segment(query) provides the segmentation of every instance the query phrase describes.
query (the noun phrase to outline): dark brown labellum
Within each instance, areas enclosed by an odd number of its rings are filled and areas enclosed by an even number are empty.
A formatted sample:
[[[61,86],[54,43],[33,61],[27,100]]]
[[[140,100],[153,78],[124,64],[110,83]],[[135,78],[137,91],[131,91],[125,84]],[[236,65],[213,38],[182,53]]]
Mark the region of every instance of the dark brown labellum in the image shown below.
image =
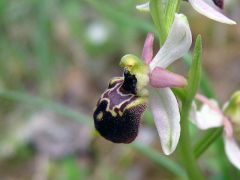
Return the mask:
[[[142,115],[146,108],[145,99],[136,95],[136,85],[137,81],[135,76],[130,75],[127,71],[124,75],[124,78],[115,78],[111,81],[107,90],[103,93],[98,101],[96,109],[93,114],[95,126],[99,133],[105,138],[115,143],[131,143],[136,137],[138,133],[139,126]]]
[[[212,0],[214,4],[220,8],[221,9],[223,9],[224,5],[224,0]],[[184,0],[187,1],[189,0]]]
[[[220,8],[223,9],[224,4],[224,0],[213,0],[214,4]]]

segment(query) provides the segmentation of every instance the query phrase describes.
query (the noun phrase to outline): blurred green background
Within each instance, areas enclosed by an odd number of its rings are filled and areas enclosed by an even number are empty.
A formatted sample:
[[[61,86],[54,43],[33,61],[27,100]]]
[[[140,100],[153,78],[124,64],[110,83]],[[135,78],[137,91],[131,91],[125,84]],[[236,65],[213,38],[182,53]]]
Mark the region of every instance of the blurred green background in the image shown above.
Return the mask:
[[[0,0],[0,180],[48,180],[61,180],[96,179],[100,180],[121,179],[134,180],[149,179],[178,179],[180,174],[184,179],[185,173],[181,166],[171,161],[161,153],[159,139],[150,114],[146,113],[144,117],[137,142],[131,145],[113,144],[98,136],[94,129],[92,117],[92,113],[98,98],[107,85],[110,78],[114,76],[119,76],[122,72],[118,65],[120,59],[124,54],[129,53],[140,55],[146,33],[150,31],[155,31],[149,14],[136,12],[135,5],[144,1],[130,0],[121,1],[115,0],[106,0],[102,1],[94,0]],[[194,39],[198,33],[203,35],[204,43],[203,66],[208,77],[208,95],[217,97],[221,104],[225,102],[233,92],[240,89],[240,26],[229,26],[212,21],[196,13],[188,3],[184,2],[180,10],[188,16]],[[240,179],[240,172],[230,165],[224,154],[221,139],[210,148],[199,161],[200,165],[207,179]],[[225,13],[240,24],[240,2],[236,0],[226,0],[226,6]],[[174,65],[174,70],[185,75],[187,71],[187,67],[182,60]],[[192,134],[193,140],[198,140],[202,133],[192,126]],[[178,163],[177,152],[170,158]],[[159,48],[156,40],[155,51]]]

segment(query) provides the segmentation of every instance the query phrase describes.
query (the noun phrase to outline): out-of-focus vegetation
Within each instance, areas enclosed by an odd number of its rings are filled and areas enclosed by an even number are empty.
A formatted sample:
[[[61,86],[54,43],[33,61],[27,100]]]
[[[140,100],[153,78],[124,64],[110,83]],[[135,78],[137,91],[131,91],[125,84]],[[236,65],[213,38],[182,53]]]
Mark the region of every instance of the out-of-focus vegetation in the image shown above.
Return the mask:
[[[141,14],[135,10],[135,5],[141,1],[134,0],[118,1],[103,0],[0,0],[0,180],[15,179],[21,180],[30,179],[38,180],[51,179],[73,180],[78,179],[137,179],[173,179],[177,177],[185,177],[185,173],[180,164],[175,164],[172,160],[179,162],[172,155],[171,159],[162,155],[159,140],[149,112],[145,114],[140,131],[138,142],[129,145],[113,144],[98,136],[94,129],[92,117],[92,112],[99,95],[106,88],[109,78],[121,75],[121,70],[118,66],[119,60],[124,54],[129,53],[140,55],[145,36],[148,31],[156,31],[148,14]],[[181,10],[187,14],[194,35],[199,33],[203,34],[204,44],[203,64],[209,79],[209,87],[204,86],[208,82],[202,83],[202,90],[210,96],[214,95],[224,102],[232,92],[240,88],[240,78],[239,74],[240,62],[240,26],[231,27],[216,23],[192,11],[190,7],[185,1]],[[209,179],[240,178],[240,172],[230,165],[224,154],[220,138],[201,158],[199,162],[204,173]],[[226,6],[226,12],[240,24],[240,3],[234,0]],[[181,73],[186,74],[186,65],[182,62],[178,62],[174,68]],[[192,127],[193,138],[197,141],[201,136],[201,132]]]

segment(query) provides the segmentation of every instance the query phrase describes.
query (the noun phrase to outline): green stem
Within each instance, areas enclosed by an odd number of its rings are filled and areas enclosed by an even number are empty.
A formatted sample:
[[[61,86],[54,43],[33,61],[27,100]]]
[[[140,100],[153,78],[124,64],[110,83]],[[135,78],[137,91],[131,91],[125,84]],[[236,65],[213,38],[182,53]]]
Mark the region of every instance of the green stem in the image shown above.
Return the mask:
[[[213,129],[206,132],[201,140],[198,141],[194,146],[194,152],[195,158],[199,158],[203,153],[204,152],[208,149],[210,145],[216,141],[220,136],[222,133],[222,128],[216,128],[218,129]]]
[[[188,85],[186,88],[187,92],[186,97],[182,102],[181,121],[181,129],[180,146],[181,154],[184,165],[188,174],[189,179],[199,180],[203,179],[203,177],[200,171],[195,158],[191,144],[191,142],[189,130],[189,119],[188,119],[191,107],[192,107],[192,102],[195,96],[198,89],[200,83],[201,71],[201,66],[202,44],[202,40],[200,35],[198,35],[195,44],[193,57],[192,64],[189,71]]]
[[[188,111],[188,107],[184,106],[183,107],[181,115],[181,136],[180,140],[179,145],[181,152],[182,160],[186,169],[189,179],[199,180],[203,179],[202,175],[199,170],[199,166],[198,168],[193,152],[193,151],[191,147],[191,143],[189,129],[189,123],[188,118],[187,118],[189,113]]]
[[[189,145],[190,141],[189,129],[188,128],[189,121],[188,120],[189,112],[192,103],[189,101],[192,101],[193,97],[190,97],[184,101],[183,102],[183,107],[181,115],[181,126],[182,130],[181,131],[180,146],[182,154],[182,156],[184,159],[184,163],[189,179],[194,179],[199,180],[203,179],[196,162],[191,146]],[[175,1],[176,4],[168,4],[167,9],[165,15],[165,9],[161,6],[159,6],[159,1],[161,2],[161,0],[152,0],[150,2],[150,8],[152,17],[155,25],[159,33],[160,41],[160,45],[162,45],[165,41],[167,37],[168,31],[168,26],[170,27],[171,24],[175,15],[175,13],[179,7],[180,1],[180,0]],[[201,47],[201,38],[199,36],[199,43]],[[195,57],[198,61],[199,63],[199,61],[200,57]],[[170,16],[172,17],[165,17],[166,14]],[[192,91],[196,91],[194,86]],[[199,47],[200,50],[199,54],[201,54],[201,48]],[[199,66],[198,62],[194,65]],[[174,3],[174,1],[170,1],[168,2]],[[200,76],[196,78],[200,79]],[[197,88],[198,86],[200,84],[197,84]],[[197,71],[197,75],[199,75]]]
[[[177,6],[176,11],[178,12],[180,8],[181,0],[179,0],[177,1],[177,5],[176,8]]]

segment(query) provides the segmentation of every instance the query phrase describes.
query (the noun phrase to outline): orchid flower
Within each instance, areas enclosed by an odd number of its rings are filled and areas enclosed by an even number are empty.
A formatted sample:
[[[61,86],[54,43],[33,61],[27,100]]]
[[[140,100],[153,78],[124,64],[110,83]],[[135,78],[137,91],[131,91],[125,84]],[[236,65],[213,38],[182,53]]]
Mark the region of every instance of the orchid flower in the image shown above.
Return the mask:
[[[180,114],[177,100],[170,88],[173,87],[182,87],[188,84],[184,77],[181,76],[168,71],[164,68],[166,68],[175,61],[183,56],[189,49],[191,45],[192,41],[192,37],[188,22],[185,16],[181,14],[176,14],[174,21],[169,34],[166,41],[163,46],[152,60],[152,47],[153,39],[150,33],[147,38],[143,49],[142,58],[149,67],[150,71],[149,75],[150,79],[150,85],[155,88],[150,88],[150,105],[153,115],[155,124],[157,128],[161,143],[162,148],[164,153],[168,155],[172,153],[175,149],[178,143],[180,135]]]
[[[181,14],[176,14],[176,15],[168,36],[162,48],[157,53],[153,59],[153,43],[154,37],[152,33],[148,34],[144,45],[141,59],[134,55],[129,54],[122,57],[119,65],[124,68],[124,73],[123,77],[118,77],[114,78],[110,81],[108,89],[103,93],[97,104],[94,114],[94,120],[95,126],[99,133],[105,138],[115,143],[131,143],[137,137],[141,117],[146,108],[146,105],[149,98],[149,102],[160,139],[163,152],[168,155],[174,151],[178,143],[180,135],[180,114],[177,100],[170,88],[173,87],[182,87],[187,85],[187,80],[183,77],[165,69],[166,68],[175,61],[183,56],[190,48],[192,41],[192,37],[189,25],[186,17]]]
[[[166,41],[163,46],[157,53],[153,59],[153,36],[150,32],[146,39],[143,49],[142,55],[142,59],[149,67],[149,82],[150,88],[149,92],[150,106],[154,119],[155,124],[159,135],[162,148],[163,152],[167,155],[171,154],[175,150],[179,140],[180,134],[180,115],[178,103],[176,98],[170,87],[183,87],[187,85],[187,82],[185,78],[177,74],[170,72],[165,69],[166,68],[175,61],[183,56],[189,49],[191,45],[192,41],[192,37],[190,28],[187,19],[184,15],[180,14],[176,14],[175,18]]]
[[[193,112],[192,115],[191,119],[192,121],[198,128],[203,130],[211,128],[219,127],[223,126],[224,130],[224,136],[223,134],[225,151],[228,158],[233,165],[239,169],[240,169],[240,91],[234,93],[229,102],[221,109],[216,102],[217,101],[211,100],[202,95],[197,94],[196,99],[203,103],[203,105],[200,110],[200,111]]]
[[[227,17],[220,12],[220,9],[223,9],[223,0],[213,0],[213,3],[215,4],[212,5],[208,3],[203,0],[188,0],[188,1],[195,10],[201,14],[209,18],[222,23],[231,24],[231,25],[236,24],[236,22]],[[149,2],[142,4],[136,6],[137,9],[143,11],[149,11]],[[212,7],[215,5],[217,7]]]

